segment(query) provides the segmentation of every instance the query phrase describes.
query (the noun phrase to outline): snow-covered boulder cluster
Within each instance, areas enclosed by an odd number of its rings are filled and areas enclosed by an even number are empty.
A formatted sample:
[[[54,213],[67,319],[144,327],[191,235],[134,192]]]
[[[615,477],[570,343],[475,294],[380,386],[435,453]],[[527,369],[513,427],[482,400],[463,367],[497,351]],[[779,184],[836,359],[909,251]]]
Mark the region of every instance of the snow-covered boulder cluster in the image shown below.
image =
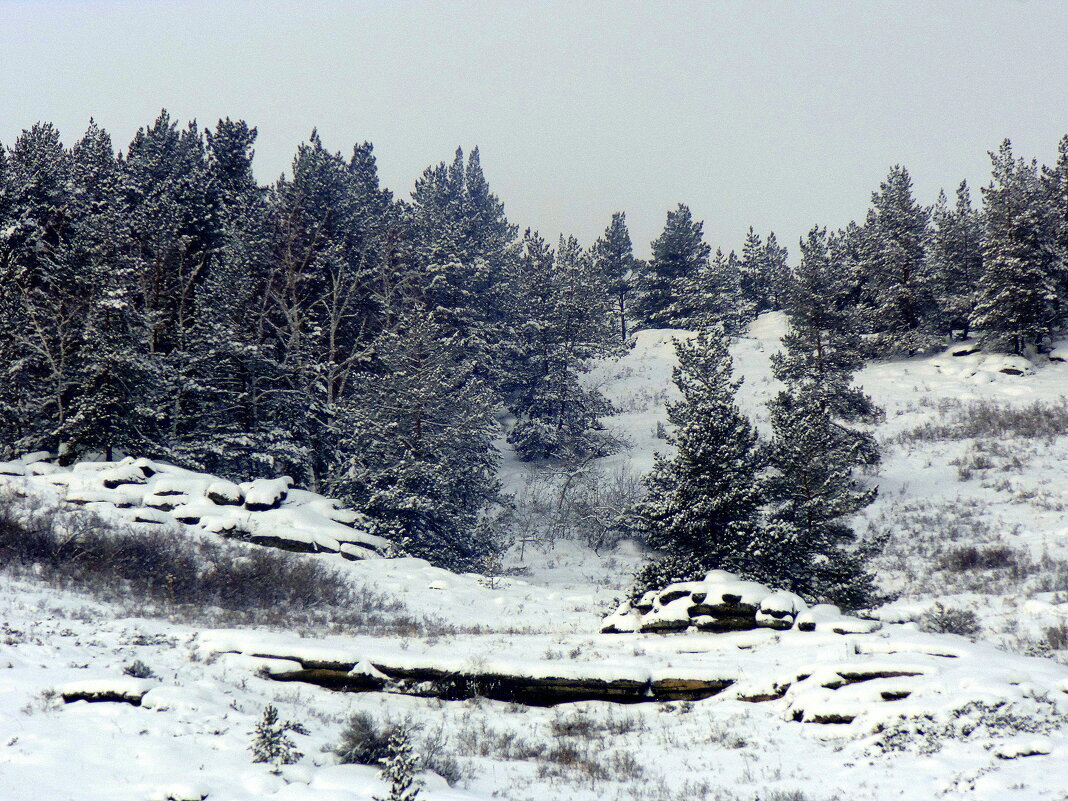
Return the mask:
[[[601,633],[666,633],[692,629],[709,632],[745,631],[760,628],[779,630],[796,629],[802,631],[832,631],[838,634],[871,632],[880,626],[878,622],[843,615],[837,606],[826,604],[810,606],[799,596],[790,592],[773,590],[757,582],[745,581],[726,571],[713,570],[700,581],[673,583],[660,590],[649,591],[634,603],[626,601],[603,620]]]
[[[929,360],[929,364],[940,374],[956,377],[975,383],[989,383],[997,379],[999,374],[1010,376],[1029,376],[1035,374],[1035,364],[1027,358],[1017,355],[983,352],[977,343],[969,341],[956,344]],[[1057,361],[1052,354],[1049,360]]]
[[[128,457],[118,462],[81,462],[67,468],[54,463],[44,451],[0,464],[0,483],[21,484],[25,489],[56,493],[60,500],[134,524],[182,524],[227,537],[298,552],[339,554],[347,559],[360,559],[382,555],[389,542],[364,530],[361,515],[333,500],[309,491],[294,488],[289,477],[256,480],[239,484],[212,475],[188,470],[165,463]]]

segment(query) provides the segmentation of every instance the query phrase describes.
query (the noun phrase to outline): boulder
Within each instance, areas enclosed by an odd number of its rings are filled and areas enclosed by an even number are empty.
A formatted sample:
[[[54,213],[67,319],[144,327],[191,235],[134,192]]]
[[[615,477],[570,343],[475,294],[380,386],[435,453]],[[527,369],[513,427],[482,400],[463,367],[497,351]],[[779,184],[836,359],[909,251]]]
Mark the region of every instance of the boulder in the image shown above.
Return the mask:
[[[217,505],[228,506],[242,506],[244,499],[240,486],[232,482],[221,480],[210,482],[205,491],[205,494],[208,499]]]
[[[292,479],[287,476],[274,479],[260,479],[240,485],[240,489],[244,492],[244,507],[250,511],[265,511],[278,508],[287,497],[289,487],[292,485]]]

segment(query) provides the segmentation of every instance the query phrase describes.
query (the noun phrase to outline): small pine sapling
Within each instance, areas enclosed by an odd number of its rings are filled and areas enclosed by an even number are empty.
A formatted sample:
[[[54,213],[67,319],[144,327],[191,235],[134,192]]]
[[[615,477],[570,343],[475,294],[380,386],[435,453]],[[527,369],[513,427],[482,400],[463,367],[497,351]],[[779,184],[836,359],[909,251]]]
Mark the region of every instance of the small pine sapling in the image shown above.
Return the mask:
[[[278,773],[281,765],[294,764],[304,756],[298,749],[287,733],[308,734],[307,729],[302,724],[289,721],[279,721],[278,710],[272,704],[264,707],[263,716],[252,733],[253,739],[250,749],[253,754],[253,763],[267,763],[273,765],[273,773]]]
[[[414,779],[417,769],[418,759],[413,752],[409,731],[403,727],[399,727],[391,734],[381,773],[383,779],[390,783],[390,792],[387,798],[374,797],[374,801],[416,801],[421,784]]]

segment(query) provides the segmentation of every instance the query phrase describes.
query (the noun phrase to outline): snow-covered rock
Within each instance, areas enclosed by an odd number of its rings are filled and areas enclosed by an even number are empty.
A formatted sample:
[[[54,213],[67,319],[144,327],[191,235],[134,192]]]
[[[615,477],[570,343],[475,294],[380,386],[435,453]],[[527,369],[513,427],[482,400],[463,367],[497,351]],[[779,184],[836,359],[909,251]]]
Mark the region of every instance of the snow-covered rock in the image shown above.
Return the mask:
[[[364,518],[336,501],[306,490],[292,489],[292,478],[259,479],[240,485],[206,473],[199,473],[164,463],[127,457],[118,462],[88,461],[64,467],[42,460],[49,455],[43,452],[0,464],[0,476],[6,483],[15,482],[26,490],[54,491],[68,503],[102,515],[137,524],[193,526],[201,530],[258,544],[294,551],[340,555],[349,560],[372,558],[383,554],[390,543],[384,538],[370,534],[361,527]],[[32,471],[37,466],[50,468],[37,474]]]

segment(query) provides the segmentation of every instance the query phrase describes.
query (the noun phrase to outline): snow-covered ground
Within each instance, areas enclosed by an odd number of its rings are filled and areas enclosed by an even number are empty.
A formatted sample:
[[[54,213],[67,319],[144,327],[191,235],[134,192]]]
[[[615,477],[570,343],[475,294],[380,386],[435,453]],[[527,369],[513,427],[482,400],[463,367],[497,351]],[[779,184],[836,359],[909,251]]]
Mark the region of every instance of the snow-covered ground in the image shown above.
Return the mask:
[[[1054,632],[1068,625],[1067,436],[1014,436],[1022,429],[972,421],[995,410],[1062,404],[1068,389],[1068,364],[946,355],[871,364],[857,378],[887,413],[877,433],[884,445],[884,463],[867,479],[879,483],[880,497],[857,521],[859,528],[892,532],[879,577],[900,599],[877,612],[883,626],[874,631],[746,631],[726,633],[602,634],[598,631],[644,556],[631,541],[597,551],[578,541],[527,542],[510,550],[501,576],[455,575],[413,559],[344,561],[330,554],[293,554],[290,559],[333,559],[365,587],[403,600],[409,614],[430,621],[408,637],[322,636],[316,631],[205,630],[177,620],[117,618],[115,607],[0,573],[0,799],[133,801],[197,799],[362,800],[387,793],[372,767],[339,765],[330,750],[353,712],[418,723],[417,743],[453,755],[465,776],[455,788],[426,774],[426,799],[758,799],[1068,799],[1068,669]],[[387,665],[430,665],[461,671],[613,679],[722,679],[733,683],[708,700],[621,705],[591,701],[544,708],[477,699],[453,702],[393,693],[342,693],[269,677],[297,668],[300,659]],[[621,411],[606,423],[630,448],[600,462],[603,470],[647,471],[654,452],[670,449],[657,431],[671,398],[672,332],[639,332],[634,350],[596,365],[589,377]],[[758,422],[766,420],[761,406],[777,390],[767,362],[785,325],[781,315],[764,315],[735,346],[736,373],[745,377],[739,400]],[[310,732],[291,735],[305,757],[277,775],[250,760],[250,733],[268,703]],[[930,632],[936,602],[950,612],[975,614],[973,638]],[[141,704],[64,702],[63,693],[101,688],[141,694]],[[505,458],[503,480],[513,492],[522,488],[528,468]],[[137,659],[151,667],[157,678],[132,681],[122,670]],[[328,505],[317,504],[318,525],[336,524]]]

